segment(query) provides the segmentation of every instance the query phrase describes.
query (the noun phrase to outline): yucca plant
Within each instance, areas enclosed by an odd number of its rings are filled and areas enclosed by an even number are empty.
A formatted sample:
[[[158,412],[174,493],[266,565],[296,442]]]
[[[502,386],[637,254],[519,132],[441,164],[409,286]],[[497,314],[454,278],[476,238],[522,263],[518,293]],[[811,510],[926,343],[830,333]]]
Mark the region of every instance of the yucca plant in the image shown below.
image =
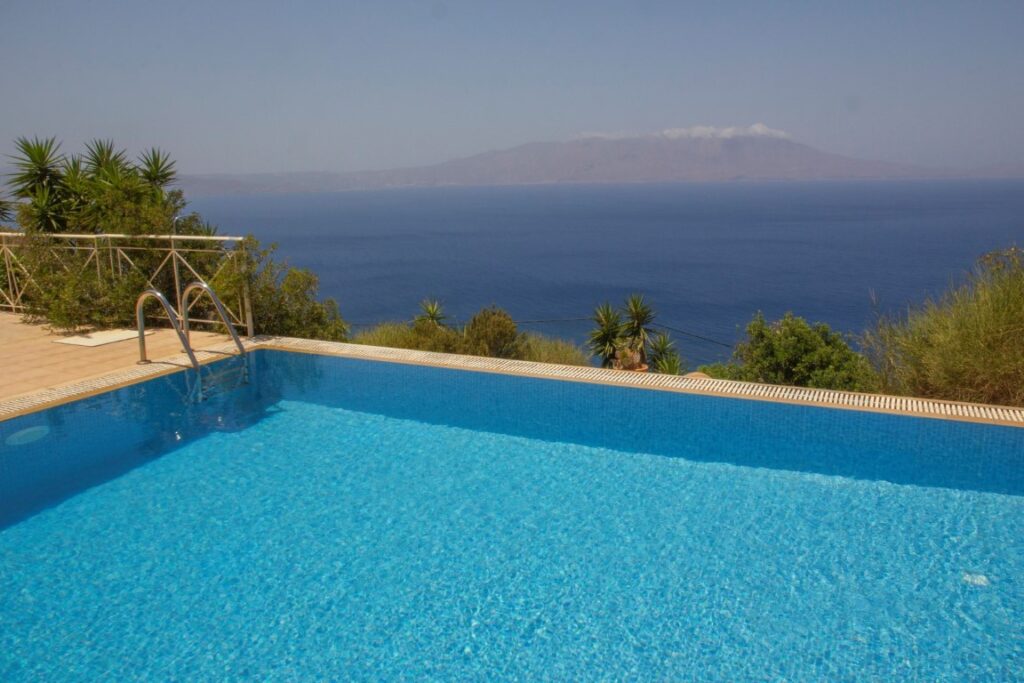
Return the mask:
[[[633,293],[627,300],[623,310],[625,319],[622,330],[621,335],[628,343],[630,348],[639,354],[641,366],[647,362],[647,347],[653,332],[650,326],[654,319],[654,313],[650,306],[646,304],[642,295]]]
[[[142,154],[138,159],[138,171],[143,181],[159,192],[163,192],[166,187],[174,182],[176,177],[175,163],[168,154],[159,149],[154,147]]]
[[[84,156],[85,166],[90,175],[97,179],[106,175],[117,176],[124,175],[130,167],[126,151],[117,150],[113,141],[98,139],[86,144],[86,152]]]
[[[672,339],[669,335],[660,331],[650,342],[650,350],[649,361],[652,371],[662,374],[680,374],[684,370],[684,365]]]
[[[661,374],[678,375],[683,373],[684,367],[682,360],[676,351],[666,355],[660,356],[657,360],[652,363],[652,370],[656,373]]]
[[[16,197],[30,199],[43,187],[53,195],[62,185],[62,168],[64,158],[60,151],[60,145],[54,137],[42,139],[37,137],[30,138],[20,137],[15,141],[16,154],[11,156],[16,172],[9,178],[8,183]]]
[[[444,320],[448,319],[444,313],[442,303],[436,299],[425,299],[420,304],[421,313],[415,319],[416,322],[425,322],[432,323],[439,326],[443,326]]]
[[[65,227],[65,220],[58,192],[46,186],[40,186],[28,197],[27,214],[30,218],[32,228],[41,232],[62,232]]]
[[[602,367],[611,367],[614,363],[617,349],[619,345],[623,326],[622,319],[620,313],[612,307],[610,303],[605,302],[596,308],[593,317],[595,327],[589,335],[588,346],[593,355],[601,359]]]

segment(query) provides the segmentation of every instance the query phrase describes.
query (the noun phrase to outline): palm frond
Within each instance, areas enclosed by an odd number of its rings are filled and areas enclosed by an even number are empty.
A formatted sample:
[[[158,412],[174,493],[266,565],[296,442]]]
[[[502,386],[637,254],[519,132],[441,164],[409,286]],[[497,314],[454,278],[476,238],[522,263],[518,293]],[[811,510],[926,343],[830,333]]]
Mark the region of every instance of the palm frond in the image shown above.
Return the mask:
[[[416,317],[414,321],[420,321],[429,322],[440,326],[447,317],[444,313],[442,305],[440,301],[436,299],[425,299],[420,304],[421,314]]]
[[[124,176],[129,166],[126,152],[122,150],[117,150],[113,140],[96,139],[86,144],[86,152],[84,156],[84,164],[89,173],[95,177],[117,178]]]
[[[175,182],[176,176],[175,163],[167,153],[154,146],[139,156],[137,168],[140,175],[146,183],[158,189],[162,189]]]
[[[16,154],[9,156],[13,161],[16,172],[9,177],[8,184],[12,189],[15,196],[23,198],[30,198],[41,188],[56,189],[62,181],[61,168],[64,158],[60,151],[60,144],[55,137],[45,138],[34,137],[30,139],[26,137],[19,137],[15,142]]]

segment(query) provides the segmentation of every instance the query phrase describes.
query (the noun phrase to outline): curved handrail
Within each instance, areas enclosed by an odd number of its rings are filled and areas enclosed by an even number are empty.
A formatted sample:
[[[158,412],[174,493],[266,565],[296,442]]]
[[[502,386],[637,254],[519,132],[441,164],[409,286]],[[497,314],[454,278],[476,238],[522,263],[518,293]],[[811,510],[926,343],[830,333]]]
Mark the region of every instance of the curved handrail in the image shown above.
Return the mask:
[[[155,289],[147,289],[137,298],[136,309],[136,316],[139,335],[140,364],[149,362],[146,355],[145,332],[144,312],[143,307],[147,298],[151,297],[156,299],[161,305],[167,314],[173,328],[182,344],[184,350],[187,354],[194,369],[199,370],[199,364],[193,352],[186,336],[179,325],[176,314],[164,295]]]
[[[228,332],[239,351],[240,355],[246,355],[246,350],[229,318],[226,310],[221,301],[214,291],[205,281],[195,281],[186,286],[182,292],[180,317],[186,343],[190,343],[190,327],[188,315],[190,294],[195,290],[200,290],[208,294],[216,310]]]

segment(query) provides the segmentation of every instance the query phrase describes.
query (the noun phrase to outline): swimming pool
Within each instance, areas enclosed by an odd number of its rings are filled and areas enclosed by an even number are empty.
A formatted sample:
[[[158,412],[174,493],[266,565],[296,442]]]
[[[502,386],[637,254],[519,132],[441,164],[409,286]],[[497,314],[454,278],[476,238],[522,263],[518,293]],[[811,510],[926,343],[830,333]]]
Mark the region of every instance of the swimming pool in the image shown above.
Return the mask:
[[[0,680],[440,679],[1013,680],[1024,668],[1024,429],[264,350],[249,354],[251,383],[190,404],[189,374],[178,373],[0,423]]]

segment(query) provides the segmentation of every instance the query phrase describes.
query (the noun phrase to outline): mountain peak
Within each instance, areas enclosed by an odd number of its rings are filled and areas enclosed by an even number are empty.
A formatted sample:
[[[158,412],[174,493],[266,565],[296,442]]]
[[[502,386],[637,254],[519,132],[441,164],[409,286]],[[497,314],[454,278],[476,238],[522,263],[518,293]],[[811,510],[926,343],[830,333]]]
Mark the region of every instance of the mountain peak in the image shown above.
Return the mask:
[[[824,152],[794,141],[786,132],[759,123],[743,127],[694,126],[640,134],[589,134],[564,142],[534,142],[423,167],[345,173],[222,175],[183,177],[184,188],[194,194],[281,192],[327,192],[406,187],[478,186],[575,183],[657,183],[743,180],[831,180],[924,178],[952,177],[956,174],[921,167],[857,159]]]

